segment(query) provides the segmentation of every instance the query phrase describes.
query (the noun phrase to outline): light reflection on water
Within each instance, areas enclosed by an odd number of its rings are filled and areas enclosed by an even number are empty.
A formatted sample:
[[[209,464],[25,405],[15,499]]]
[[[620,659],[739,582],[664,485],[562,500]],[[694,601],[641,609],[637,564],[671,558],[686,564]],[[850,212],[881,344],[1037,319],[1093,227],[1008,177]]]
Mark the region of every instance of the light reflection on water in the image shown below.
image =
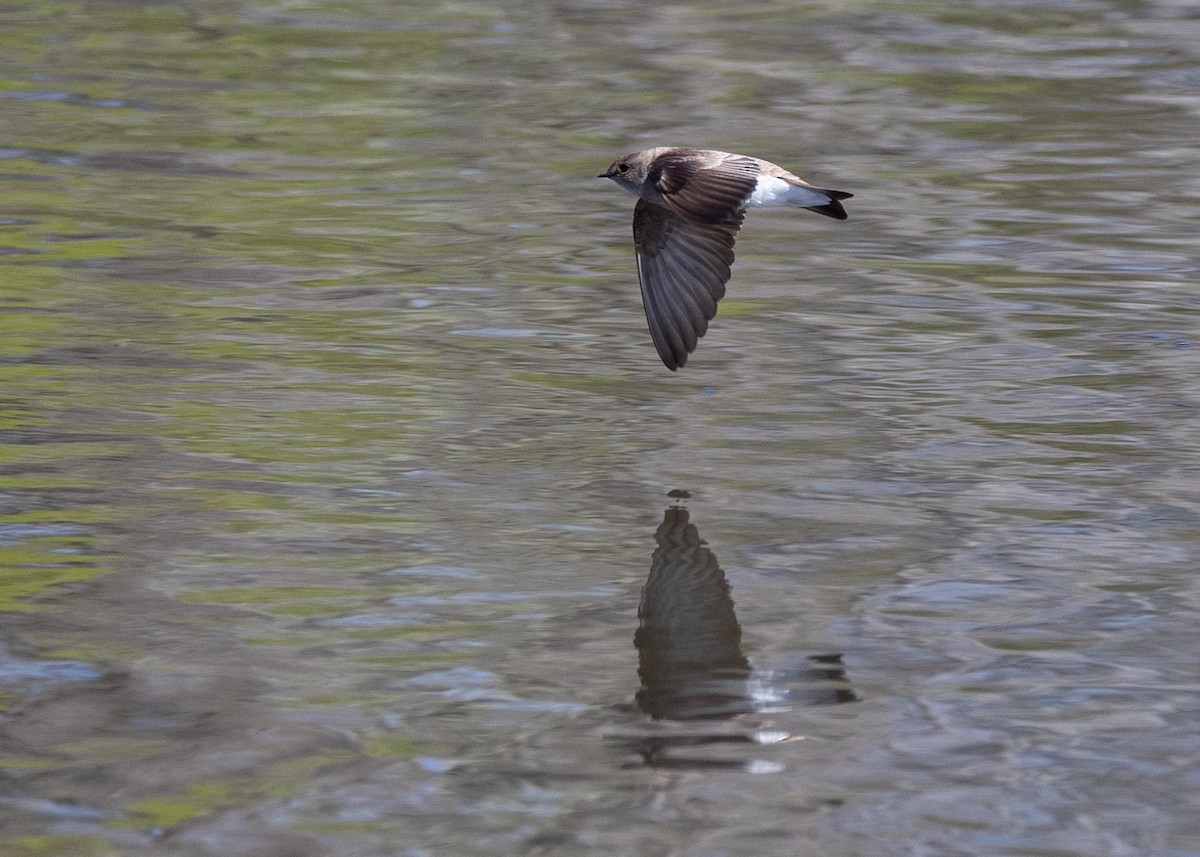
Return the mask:
[[[1196,854],[1197,812],[1197,426],[1194,15],[1174,4],[963,5],[683,7],[467,5],[419,10],[367,3],[325,9],[107,4],[102,14],[14,12],[4,67],[6,216],[0,224],[0,517],[2,766],[0,851],[5,853],[616,854]],[[628,249],[628,204],[591,178],[619,152],[678,141],[748,151],[857,194],[845,225],[758,212],[739,242],[734,284],[700,350],[677,377],[661,369],[646,336]],[[662,512],[667,490],[683,486],[693,499]]]

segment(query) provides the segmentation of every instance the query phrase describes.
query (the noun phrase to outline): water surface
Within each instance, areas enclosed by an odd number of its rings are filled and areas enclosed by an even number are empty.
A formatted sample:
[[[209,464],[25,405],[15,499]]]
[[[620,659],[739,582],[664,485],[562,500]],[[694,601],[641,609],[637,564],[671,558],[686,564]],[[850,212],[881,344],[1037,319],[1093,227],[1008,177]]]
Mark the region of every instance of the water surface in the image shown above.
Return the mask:
[[[1200,14],[1174,2],[685,4],[389,4],[21,3],[4,12],[0,232],[0,851],[15,855],[1046,855],[1200,855],[1200,631],[1200,367],[1196,345]],[[683,372],[659,365],[641,314],[629,230],[633,198],[593,176],[624,151],[675,142],[761,155],[854,196],[845,224],[797,212],[752,212],[717,320]]]

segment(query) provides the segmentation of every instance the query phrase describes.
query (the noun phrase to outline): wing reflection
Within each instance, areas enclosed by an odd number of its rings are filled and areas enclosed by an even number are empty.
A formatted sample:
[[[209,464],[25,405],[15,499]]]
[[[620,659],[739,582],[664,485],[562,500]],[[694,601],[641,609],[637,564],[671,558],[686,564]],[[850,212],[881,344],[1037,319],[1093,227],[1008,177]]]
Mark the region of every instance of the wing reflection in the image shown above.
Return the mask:
[[[726,576],[713,552],[701,538],[685,507],[671,506],[656,531],[650,573],[642,591],[634,642],[638,652],[641,687],[635,697],[636,706],[652,720],[610,737],[638,752],[644,764],[659,767],[716,768],[761,768],[769,763],[751,760],[734,746],[775,743],[792,737],[789,732],[765,721],[766,717],[801,706],[844,703],[855,701],[839,654],[795,655],[780,669],[754,670],[741,649],[741,632]]]
[[[655,535],[657,545],[639,607],[639,627],[633,639],[639,654],[639,675],[643,685],[636,697],[637,706],[652,717],[685,720],[727,718],[754,710],[748,686],[751,669],[741,650],[741,633],[726,577],[710,549],[703,543],[685,508],[669,507]]]

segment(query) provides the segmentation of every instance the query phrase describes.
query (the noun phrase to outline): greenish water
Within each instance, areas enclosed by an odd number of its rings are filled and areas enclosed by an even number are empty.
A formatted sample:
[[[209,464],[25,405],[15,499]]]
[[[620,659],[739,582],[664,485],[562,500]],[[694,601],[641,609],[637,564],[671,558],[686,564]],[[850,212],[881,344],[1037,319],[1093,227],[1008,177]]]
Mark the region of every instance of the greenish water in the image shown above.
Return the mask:
[[[1200,417],[1196,216],[1200,14],[1167,1],[1054,3],[459,4],[11,3],[0,16],[0,851],[7,855],[1013,855],[1199,855]],[[855,192],[845,224],[795,212],[751,212],[721,312],[684,371],[659,364],[641,313],[630,236],[633,198],[595,177],[618,153],[677,142],[768,157],[819,184]]]

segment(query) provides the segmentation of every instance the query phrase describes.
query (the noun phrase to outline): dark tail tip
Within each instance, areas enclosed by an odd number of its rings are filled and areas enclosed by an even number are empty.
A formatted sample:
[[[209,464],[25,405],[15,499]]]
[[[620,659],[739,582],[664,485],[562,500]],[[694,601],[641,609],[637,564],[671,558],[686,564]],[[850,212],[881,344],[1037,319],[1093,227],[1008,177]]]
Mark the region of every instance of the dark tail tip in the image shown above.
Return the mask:
[[[847,199],[853,197],[853,193],[823,189],[821,190],[831,198],[829,203],[819,206],[808,207],[807,209],[838,220],[846,220],[848,215],[843,206],[839,200]]]
[[[825,205],[820,206],[808,207],[808,210],[813,211],[838,220],[846,220],[848,215],[841,203],[835,200]]]

